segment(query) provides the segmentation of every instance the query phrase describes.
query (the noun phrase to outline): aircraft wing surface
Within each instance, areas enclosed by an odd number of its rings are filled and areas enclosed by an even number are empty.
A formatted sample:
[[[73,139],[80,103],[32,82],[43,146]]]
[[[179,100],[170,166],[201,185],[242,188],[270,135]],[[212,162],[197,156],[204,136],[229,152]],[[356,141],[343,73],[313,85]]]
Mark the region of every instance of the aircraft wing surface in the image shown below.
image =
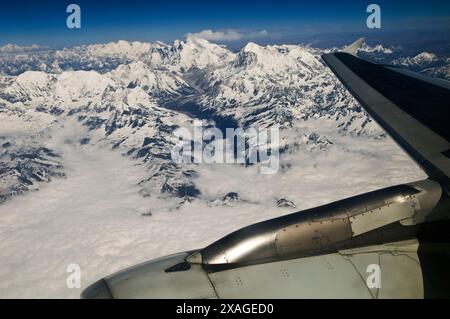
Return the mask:
[[[446,81],[428,77],[393,66],[378,64],[360,58],[355,55],[358,47],[362,41],[360,39],[342,52],[324,54],[322,58],[348,90],[374,119],[424,170],[431,178],[441,183],[444,187],[450,185],[450,83]]]

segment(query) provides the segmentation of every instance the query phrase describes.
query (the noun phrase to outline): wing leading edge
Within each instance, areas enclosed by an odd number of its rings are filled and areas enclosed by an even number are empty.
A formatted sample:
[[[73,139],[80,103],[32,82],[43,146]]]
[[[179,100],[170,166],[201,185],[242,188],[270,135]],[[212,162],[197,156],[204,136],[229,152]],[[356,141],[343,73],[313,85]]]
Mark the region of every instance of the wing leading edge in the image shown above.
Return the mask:
[[[450,185],[450,83],[442,80],[437,80],[392,66],[381,65],[359,58],[355,54],[353,43],[348,51],[324,54],[322,58],[338,78],[365,109],[377,122],[425,171],[431,178],[439,182],[446,188]],[[354,44],[363,42],[359,40]]]

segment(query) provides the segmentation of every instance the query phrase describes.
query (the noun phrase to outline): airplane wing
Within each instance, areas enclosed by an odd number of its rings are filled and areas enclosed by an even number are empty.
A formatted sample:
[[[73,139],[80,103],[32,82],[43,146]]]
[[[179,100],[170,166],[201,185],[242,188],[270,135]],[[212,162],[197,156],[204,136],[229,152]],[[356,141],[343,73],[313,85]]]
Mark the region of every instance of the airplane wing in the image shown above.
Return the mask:
[[[376,121],[424,170],[432,179],[439,182],[448,192],[450,187],[450,82],[431,78],[402,69],[398,67],[373,63],[356,56],[356,52],[363,39],[359,39],[343,51],[334,53],[324,54],[322,58],[338,78],[355,98]]]

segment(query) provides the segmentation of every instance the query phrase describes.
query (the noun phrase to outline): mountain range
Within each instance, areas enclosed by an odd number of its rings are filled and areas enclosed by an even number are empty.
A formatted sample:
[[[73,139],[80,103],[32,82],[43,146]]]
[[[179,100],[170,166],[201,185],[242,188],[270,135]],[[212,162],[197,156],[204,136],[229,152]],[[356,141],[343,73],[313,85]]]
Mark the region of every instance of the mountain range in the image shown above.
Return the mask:
[[[196,184],[198,164],[183,165],[172,162],[171,151],[178,141],[174,133],[179,128],[191,128],[195,120],[201,120],[205,127],[215,127],[225,132],[225,128],[269,128],[277,125],[281,130],[280,150],[282,165],[285,157],[300,152],[324,152],[341,137],[363,136],[374,139],[385,139],[385,134],[345,89],[320,59],[321,54],[339,48],[319,49],[306,45],[261,45],[249,43],[236,52],[223,46],[190,36],[184,41],[176,41],[171,45],[160,42],[150,43],[121,41],[54,50],[37,46],[23,47],[8,45],[0,49],[0,202],[33,189],[38,189],[41,184],[66,175],[64,156],[54,139],[65,135],[76,124],[82,128],[72,132],[78,146],[101,145],[138,161],[146,172],[146,177],[139,182],[139,190],[143,196],[167,196],[180,198],[180,205],[195,198],[206,199]],[[409,68],[433,76],[445,79],[450,79],[450,58],[427,52],[405,57],[395,48],[386,48],[381,45],[372,47],[364,45],[360,55]],[[323,134],[316,130],[303,130],[303,122],[315,119],[326,119],[334,122],[339,136]],[[207,198],[212,202],[228,203],[241,199],[234,189],[229,189],[216,199]],[[278,198],[273,205],[296,205],[287,199]],[[58,143],[69,143],[61,138]]]

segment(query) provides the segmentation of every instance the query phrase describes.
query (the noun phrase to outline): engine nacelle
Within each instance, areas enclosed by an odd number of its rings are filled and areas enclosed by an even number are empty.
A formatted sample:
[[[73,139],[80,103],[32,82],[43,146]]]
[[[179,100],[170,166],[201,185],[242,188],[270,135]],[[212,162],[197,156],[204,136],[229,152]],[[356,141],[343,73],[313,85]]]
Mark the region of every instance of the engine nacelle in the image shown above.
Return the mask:
[[[423,222],[435,208],[442,195],[442,187],[430,179],[409,184],[394,186],[360,195],[315,208],[309,209],[251,225],[236,231],[226,236],[203,249],[186,258],[187,262],[202,264],[210,270],[237,267],[248,265],[309,256],[358,246],[370,241],[387,242],[409,233],[413,236],[418,227],[412,227]]]

